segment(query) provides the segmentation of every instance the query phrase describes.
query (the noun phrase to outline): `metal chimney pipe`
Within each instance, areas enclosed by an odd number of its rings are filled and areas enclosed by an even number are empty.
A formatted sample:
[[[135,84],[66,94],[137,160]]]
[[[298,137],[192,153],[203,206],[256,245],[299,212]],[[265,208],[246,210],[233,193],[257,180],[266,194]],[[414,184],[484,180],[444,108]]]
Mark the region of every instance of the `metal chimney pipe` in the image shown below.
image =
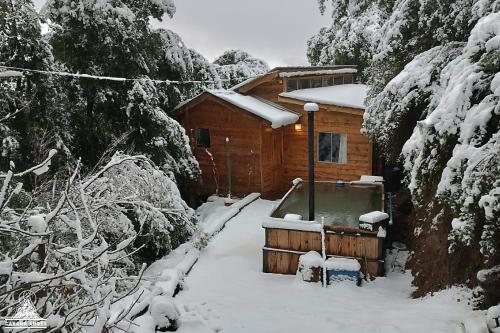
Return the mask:
[[[314,113],[319,111],[319,106],[315,103],[306,103],[304,106],[304,110],[308,115],[308,146],[309,168],[309,221],[315,221],[315,185],[314,162]]]

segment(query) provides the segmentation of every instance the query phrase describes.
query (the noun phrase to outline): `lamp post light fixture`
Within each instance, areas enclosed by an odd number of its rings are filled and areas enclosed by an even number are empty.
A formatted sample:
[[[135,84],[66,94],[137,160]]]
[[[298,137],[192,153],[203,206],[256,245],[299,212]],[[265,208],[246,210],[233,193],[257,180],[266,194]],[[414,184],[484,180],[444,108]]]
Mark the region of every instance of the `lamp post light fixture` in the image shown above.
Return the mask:
[[[315,103],[306,103],[304,106],[304,110],[308,115],[308,145],[309,167],[309,221],[315,221],[315,187],[314,180],[315,182],[314,167],[314,113],[319,111],[319,106]]]

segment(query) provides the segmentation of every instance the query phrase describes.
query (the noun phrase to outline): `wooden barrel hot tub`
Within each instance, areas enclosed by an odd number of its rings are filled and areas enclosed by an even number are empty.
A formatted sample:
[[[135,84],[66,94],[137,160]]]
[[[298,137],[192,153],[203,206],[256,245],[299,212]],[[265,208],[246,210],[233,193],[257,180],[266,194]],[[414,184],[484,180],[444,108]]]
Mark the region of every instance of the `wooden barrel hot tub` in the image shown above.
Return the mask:
[[[267,273],[290,274],[296,274],[298,266],[299,256],[310,251],[322,252],[321,239],[322,224],[314,221],[286,220],[282,218],[282,214],[289,213],[297,214],[303,216],[305,204],[301,200],[304,194],[293,195],[298,192],[307,192],[307,188],[302,183],[294,186],[284,197],[262,224],[265,231],[265,244],[263,250],[263,271]],[[353,217],[378,209],[383,211],[384,203],[383,184],[372,184],[366,185],[373,193],[367,196],[359,195],[351,199],[365,200],[373,195],[378,196],[378,200],[374,200],[369,204],[359,202],[360,212],[351,211],[348,216],[342,212],[338,212],[340,219],[335,218],[336,210],[332,209],[332,218],[325,214],[330,204],[321,201],[321,192],[328,191],[329,186],[336,187],[335,183],[328,183],[321,186],[316,196],[320,202],[318,209],[320,213],[318,217],[324,221],[329,218],[324,227],[325,237],[325,252],[328,257],[333,256],[355,258],[360,262],[362,272],[374,277],[384,275],[384,261],[383,246],[384,238],[375,231],[368,231],[359,228],[359,222],[353,223]],[[343,198],[338,200],[348,202],[350,198]],[[341,222],[343,218],[347,220],[344,226]],[[330,200],[336,200],[334,194]],[[352,203],[353,208],[357,205]],[[341,193],[342,189],[336,192]]]

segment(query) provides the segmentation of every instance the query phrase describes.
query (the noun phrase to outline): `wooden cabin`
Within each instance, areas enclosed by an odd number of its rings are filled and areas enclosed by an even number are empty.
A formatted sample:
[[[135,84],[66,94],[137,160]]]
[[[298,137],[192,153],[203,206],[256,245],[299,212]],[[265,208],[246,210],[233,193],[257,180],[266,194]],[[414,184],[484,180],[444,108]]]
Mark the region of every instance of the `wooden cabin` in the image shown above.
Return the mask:
[[[321,110],[315,114],[315,142],[316,160],[315,164],[316,180],[340,180],[349,181],[359,179],[361,175],[370,175],[372,170],[372,144],[361,132],[367,86],[356,83],[356,66],[332,66],[328,67],[282,67],[276,68],[263,75],[246,81],[228,90],[206,91],[181,105],[177,109],[179,119],[191,140],[193,150],[202,171],[200,183],[192,187],[198,194],[228,194],[228,171],[226,138],[229,142],[229,155],[231,174],[232,195],[242,196],[252,192],[260,192],[264,198],[276,198],[281,196],[290,188],[292,180],[296,178],[308,179],[307,116],[303,110],[304,103],[317,102]]]

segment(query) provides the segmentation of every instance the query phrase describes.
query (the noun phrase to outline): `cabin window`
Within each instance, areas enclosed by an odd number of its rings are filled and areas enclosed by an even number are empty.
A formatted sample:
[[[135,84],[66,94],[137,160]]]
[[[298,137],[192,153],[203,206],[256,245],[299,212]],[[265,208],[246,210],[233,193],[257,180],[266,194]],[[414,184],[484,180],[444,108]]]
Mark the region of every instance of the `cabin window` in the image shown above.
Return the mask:
[[[344,76],[344,84],[352,84],[353,82],[353,76],[351,75],[346,75],[348,76]]]
[[[348,163],[347,162],[347,136],[343,134],[327,132],[318,132],[318,161],[321,162],[344,164]]]
[[[206,148],[210,148],[210,133],[209,129],[205,128],[198,128],[195,133],[196,137],[196,143],[198,147]]]
[[[318,79],[311,79],[311,88],[317,88],[322,87],[322,82],[321,78],[316,78]]]
[[[299,82],[299,89],[307,89],[311,87],[311,83],[310,79],[300,79]]]
[[[288,92],[292,91],[297,90],[297,80],[292,79],[288,79],[286,80],[287,86],[287,92]]]
[[[334,85],[340,85],[344,83],[344,77],[342,76],[337,76],[335,77],[334,78]]]
[[[324,77],[323,80],[323,87],[332,86],[333,84],[333,77]]]

